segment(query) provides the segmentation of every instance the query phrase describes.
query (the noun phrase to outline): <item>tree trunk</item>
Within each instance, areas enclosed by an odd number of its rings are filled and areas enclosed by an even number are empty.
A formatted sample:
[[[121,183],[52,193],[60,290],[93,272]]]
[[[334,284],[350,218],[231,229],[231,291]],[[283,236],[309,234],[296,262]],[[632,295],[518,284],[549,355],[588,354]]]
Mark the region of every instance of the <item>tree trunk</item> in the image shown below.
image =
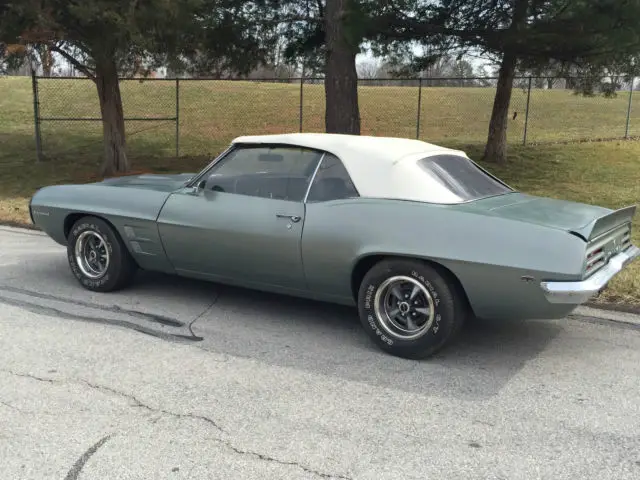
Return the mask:
[[[126,172],[130,170],[130,163],[126,151],[126,144],[124,118],[117,68],[113,59],[96,61],[95,79],[99,97],[103,128],[104,154],[104,162],[100,173],[105,176]]]
[[[358,47],[350,44],[345,33],[345,17],[347,6],[349,0],[327,0],[324,15],[326,37],[325,98],[326,103],[325,126],[327,133],[336,133],[360,135],[360,120],[357,85],[358,81],[355,63]]]
[[[516,66],[516,56],[510,53],[505,53],[500,67],[496,93],[495,95],[492,114],[489,126],[488,138],[483,158],[484,161],[504,164],[507,160],[507,127],[510,102],[515,74]]]
[[[497,87],[489,129],[488,137],[483,158],[485,161],[503,164],[507,162],[507,128],[510,103],[518,57],[517,52],[509,49],[504,50],[499,73]],[[529,6],[530,0],[515,0],[511,22],[508,31],[515,39],[520,29],[525,25]]]
[[[54,62],[51,49],[45,44],[42,48],[41,57],[41,61],[43,72],[43,77],[50,77],[52,73],[53,64]]]

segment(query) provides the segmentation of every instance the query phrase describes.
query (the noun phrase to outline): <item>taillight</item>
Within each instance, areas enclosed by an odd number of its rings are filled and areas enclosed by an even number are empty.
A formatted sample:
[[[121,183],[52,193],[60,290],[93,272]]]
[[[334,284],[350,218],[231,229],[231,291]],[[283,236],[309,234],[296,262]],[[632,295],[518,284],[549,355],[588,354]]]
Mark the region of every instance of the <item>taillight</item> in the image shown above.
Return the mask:
[[[631,228],[630,224],[626,224],[610,231],[596,238],[589,243],[586,253],[584,271],[584,275],[588,276],[592,274],[607,263],[609,259],[608,252],[612,255],[616,255],[630,246]]]
[[[604,264],[604,246],[594,250],[589,253],[586,258],[586,264],[585,273],[588,273]]]

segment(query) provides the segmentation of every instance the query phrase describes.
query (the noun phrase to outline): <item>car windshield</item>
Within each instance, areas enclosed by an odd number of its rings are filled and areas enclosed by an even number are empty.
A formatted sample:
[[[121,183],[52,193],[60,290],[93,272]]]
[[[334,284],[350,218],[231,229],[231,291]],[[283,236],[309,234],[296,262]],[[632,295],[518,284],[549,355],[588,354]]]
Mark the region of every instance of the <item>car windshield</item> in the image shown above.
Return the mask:
[[[418,160],[418,165],[434,180],[460,198],[461,201],[466,201],[513,192],[513,190],[480,168],[474,163],[465,157],[456,155],[435,155]]]

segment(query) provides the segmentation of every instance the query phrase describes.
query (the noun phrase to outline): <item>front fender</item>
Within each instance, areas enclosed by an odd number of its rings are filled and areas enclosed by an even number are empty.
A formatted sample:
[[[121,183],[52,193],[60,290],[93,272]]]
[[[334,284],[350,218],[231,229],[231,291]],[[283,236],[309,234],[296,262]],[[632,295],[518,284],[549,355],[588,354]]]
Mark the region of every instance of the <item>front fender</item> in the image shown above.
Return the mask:
[[[165,254],[157,228],[156,219],[169,194],[168,192],[140,189],[128,189],[100,184],[88,184],[86,185],[65,185],[45,187],[36,192],[31,200],[31,212],[34,223],[60,245],[66,245],[68,230],[73,222],[84,215],[98,216],[111,224],[121,237],[126,247],[140,266],[144,269],[174,272]]]

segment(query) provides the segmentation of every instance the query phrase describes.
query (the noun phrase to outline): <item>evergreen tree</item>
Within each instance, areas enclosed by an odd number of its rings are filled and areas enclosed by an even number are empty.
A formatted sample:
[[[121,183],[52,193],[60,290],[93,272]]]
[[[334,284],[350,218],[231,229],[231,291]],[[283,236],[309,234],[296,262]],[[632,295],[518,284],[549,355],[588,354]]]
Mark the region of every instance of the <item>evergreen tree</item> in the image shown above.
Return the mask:
[[[272,2],[266,1],[196,0],[21,0],[17,2],[2,2],[0,10],[0,40],[7,44],[16,43],[40,45],[46,44],[50,50],[61,56],[96,84],[103,124],[104,154],[103,175],[129,171],[131,165],[127,155],[123,109],[118,76],[136,74],[160,65],[168,65],[175,70],[187,68],[197,71],[206,70],[213,60],[223,61],[223,68],[236,71],[247,71],[258,63],[266,48],[258,38],[261,32],[255,26],[259,21],[264,22],[273,13]]]

